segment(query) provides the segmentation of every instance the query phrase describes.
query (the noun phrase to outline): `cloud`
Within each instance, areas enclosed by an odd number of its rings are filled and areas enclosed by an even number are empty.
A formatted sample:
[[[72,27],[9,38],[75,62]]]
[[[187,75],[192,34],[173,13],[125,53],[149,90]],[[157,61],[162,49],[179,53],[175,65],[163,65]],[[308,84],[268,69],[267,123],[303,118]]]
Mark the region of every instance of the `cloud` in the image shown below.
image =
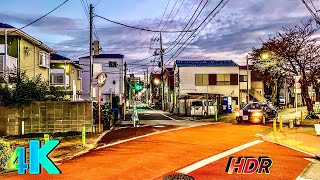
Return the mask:
[[[280,30],[284,26],[291,26],[298,25],[301,21],[309,19],[310,15],[302,3],[297,0],[248,0],[244,1],[236,0],[231,0],[226,6],[201,32],[180,55],[177,59],[232,59],[242,63],[246,53],[250,52],[252,47],[260,46],[261,42],[260,39],[266,39],[268,35],[273,34]],[[47,44],[58,51],[58,53],[71,58],[76,58],[89,51],[89,32],[87,19],[80,19],[69,17],[49,16],[24,30],[34,37],[42,37],[41,41],[55,44]],[[118,26],[101,19],[95,17],[95,24],[102,48],[104,53],[120,53],[125,55],[125,59],[129,62],[133,62],[149,56],[152,51],[148,49],[151,37],[159,37],[158,34],[135,30]],[[198,5],[199,0],[186,0],[173,22],[169,17],[170,24],[167,22],[166,30],[175,29],[183,29]],[[20,14],[11,15],[0,13],[0,22],[14,23],[12,25],[25,25],[42,15],[30,14],[24,15]],[[144,19],[129,20],[122,22],[131,25],[144,25],[144,27],[151,29],[157,29],[161,16],[155,19],[149,18],[147,13]],[[195,22],[193,28],[195,28],[217,4],[220,0],[215,0],[210,2],[208,6],[200,17]],[[179,34],[164,34],[163,35],[164,48],[167,48],[176,38]],[[190,35],[192,33],[188,33],[172,52],[175,52]],[[166,62],[171,57],[170,54],[164,58]],[[50,35],[50,39],[42,39],[46,35]],[[153,47],[159,47],[159,43],[153,43]],[[142,1],[136,0],[140,8]],[[149,63],[151,59],[149,59],[140,63]],[[180,0],[177,5],[176,10],[182,1]],[[172,10],[169,7],[167,14]],[[56,35],[56,40],[52,37]],[[162,12],[163,8],[158,10]],[[165,23],[166,15],[163,21]],[[152,1],[148,0],[148,4]]]

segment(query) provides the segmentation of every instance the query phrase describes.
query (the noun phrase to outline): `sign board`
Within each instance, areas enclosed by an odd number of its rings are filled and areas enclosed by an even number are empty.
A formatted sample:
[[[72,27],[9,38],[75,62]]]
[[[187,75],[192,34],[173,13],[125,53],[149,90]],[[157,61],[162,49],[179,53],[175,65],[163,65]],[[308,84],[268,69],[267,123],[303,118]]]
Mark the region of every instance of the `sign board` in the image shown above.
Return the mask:
[[[0,53],[5,54],[5,44],[0,44]]]
[[[98,86],[101,87],[105,84],[107,79],[107,75],[104,73],[102,72],[98,74],[96,78],[97,80]]]
[[[320,135],[320,124],[314,124],[316,133],[316,135]]]

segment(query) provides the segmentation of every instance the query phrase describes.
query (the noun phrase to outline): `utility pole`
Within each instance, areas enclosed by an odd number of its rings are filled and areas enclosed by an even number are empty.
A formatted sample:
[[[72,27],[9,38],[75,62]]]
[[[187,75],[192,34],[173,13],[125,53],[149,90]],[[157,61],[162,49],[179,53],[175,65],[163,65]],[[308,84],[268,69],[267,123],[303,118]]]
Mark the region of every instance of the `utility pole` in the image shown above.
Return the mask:
[[[248,105],[249,102],[249,67],[248,60],[249,62],[249,57],[247,54],[246,59],[247,73],[247,88],[246,99]]]
[[[92,99],[92,89],[93,73],[93,51],[92,53],[93,49],[92,47],[93,39],[92,35],[93,33],[93,6],[94,5],[90,4],[90,52],[89,50],[90,54],[90,88],[89,92],[91,101]]]
[[[161,98],[162,104],[162,108],[163,112],[165,110],[164,101],[164,69],[163,58],[163,54],[162,39],[162,34],[160,31],[160,50],[161,66],[161,75],[162,89],[161,87],[162,91],[162,100]]]
[[[149,83],[148,78],[149,80],[148,70],[148,66],[147,68],[147,80],[146,93],[146,102],[149,106],[149,90],[148,89]]]
[[[126,101],[127,95],[126,97],[127,93],[126,89],[127,79],[126,81],[127,73],[127,64],[125,61],[124,66],[124,98],[125,96],[124,101],[124,105],[123,110],[124,112],[123,113],[124,121],[126,118]]]

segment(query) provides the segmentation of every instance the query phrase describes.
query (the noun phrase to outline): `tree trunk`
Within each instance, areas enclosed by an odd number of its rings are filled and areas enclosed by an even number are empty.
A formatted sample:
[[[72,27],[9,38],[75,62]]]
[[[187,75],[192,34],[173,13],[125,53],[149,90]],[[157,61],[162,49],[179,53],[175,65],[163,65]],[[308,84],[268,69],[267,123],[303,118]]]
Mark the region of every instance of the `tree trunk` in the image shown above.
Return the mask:
[[[276,106],[279,107],[280,105],[280,99],[279,98],[280,94],[281,82],[278,78],[276,85]]]
[[[307,119],[318,119],[319,117],[315,115],[313,108],[312,100],[311,99],[308,92],[308,83],[305,79],[304,77],[303,79],[299,79],[301,80],[299,81],[301,85],[301,93],[305,101],[307,106],[308,114],[306,118]]]

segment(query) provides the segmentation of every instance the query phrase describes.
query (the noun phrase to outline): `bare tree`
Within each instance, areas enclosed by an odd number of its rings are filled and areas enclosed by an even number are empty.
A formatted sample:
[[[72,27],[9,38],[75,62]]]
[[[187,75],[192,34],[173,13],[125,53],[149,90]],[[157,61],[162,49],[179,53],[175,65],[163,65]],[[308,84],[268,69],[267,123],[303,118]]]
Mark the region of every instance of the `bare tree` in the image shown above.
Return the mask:
[[[312,37],[316,31],[312,24],[312,20],[307,21],[309,22],[304,23],[300,26],[296,26],[293,28],[283,28],[280,32],[275,35],[271,37],[265,42],[262,43],[262,47],[258,49],[254,48],[251,54],[254,58],[253,63],[256,68],[262,71],[266,70],[272,74],[274,78],[278,78],[276,75],[283,77],[301,76],[299,82],[301,85],[301,92],[307,106],[308,112],[308,118],[318,118],[313,111],[313,107],[311,98],[308,91],[308,87],[315,79],[318,72],[318,67],[320,67],[320,46]],[[268,60],[263,60],[260,55],[264,53],[270,54]]]

